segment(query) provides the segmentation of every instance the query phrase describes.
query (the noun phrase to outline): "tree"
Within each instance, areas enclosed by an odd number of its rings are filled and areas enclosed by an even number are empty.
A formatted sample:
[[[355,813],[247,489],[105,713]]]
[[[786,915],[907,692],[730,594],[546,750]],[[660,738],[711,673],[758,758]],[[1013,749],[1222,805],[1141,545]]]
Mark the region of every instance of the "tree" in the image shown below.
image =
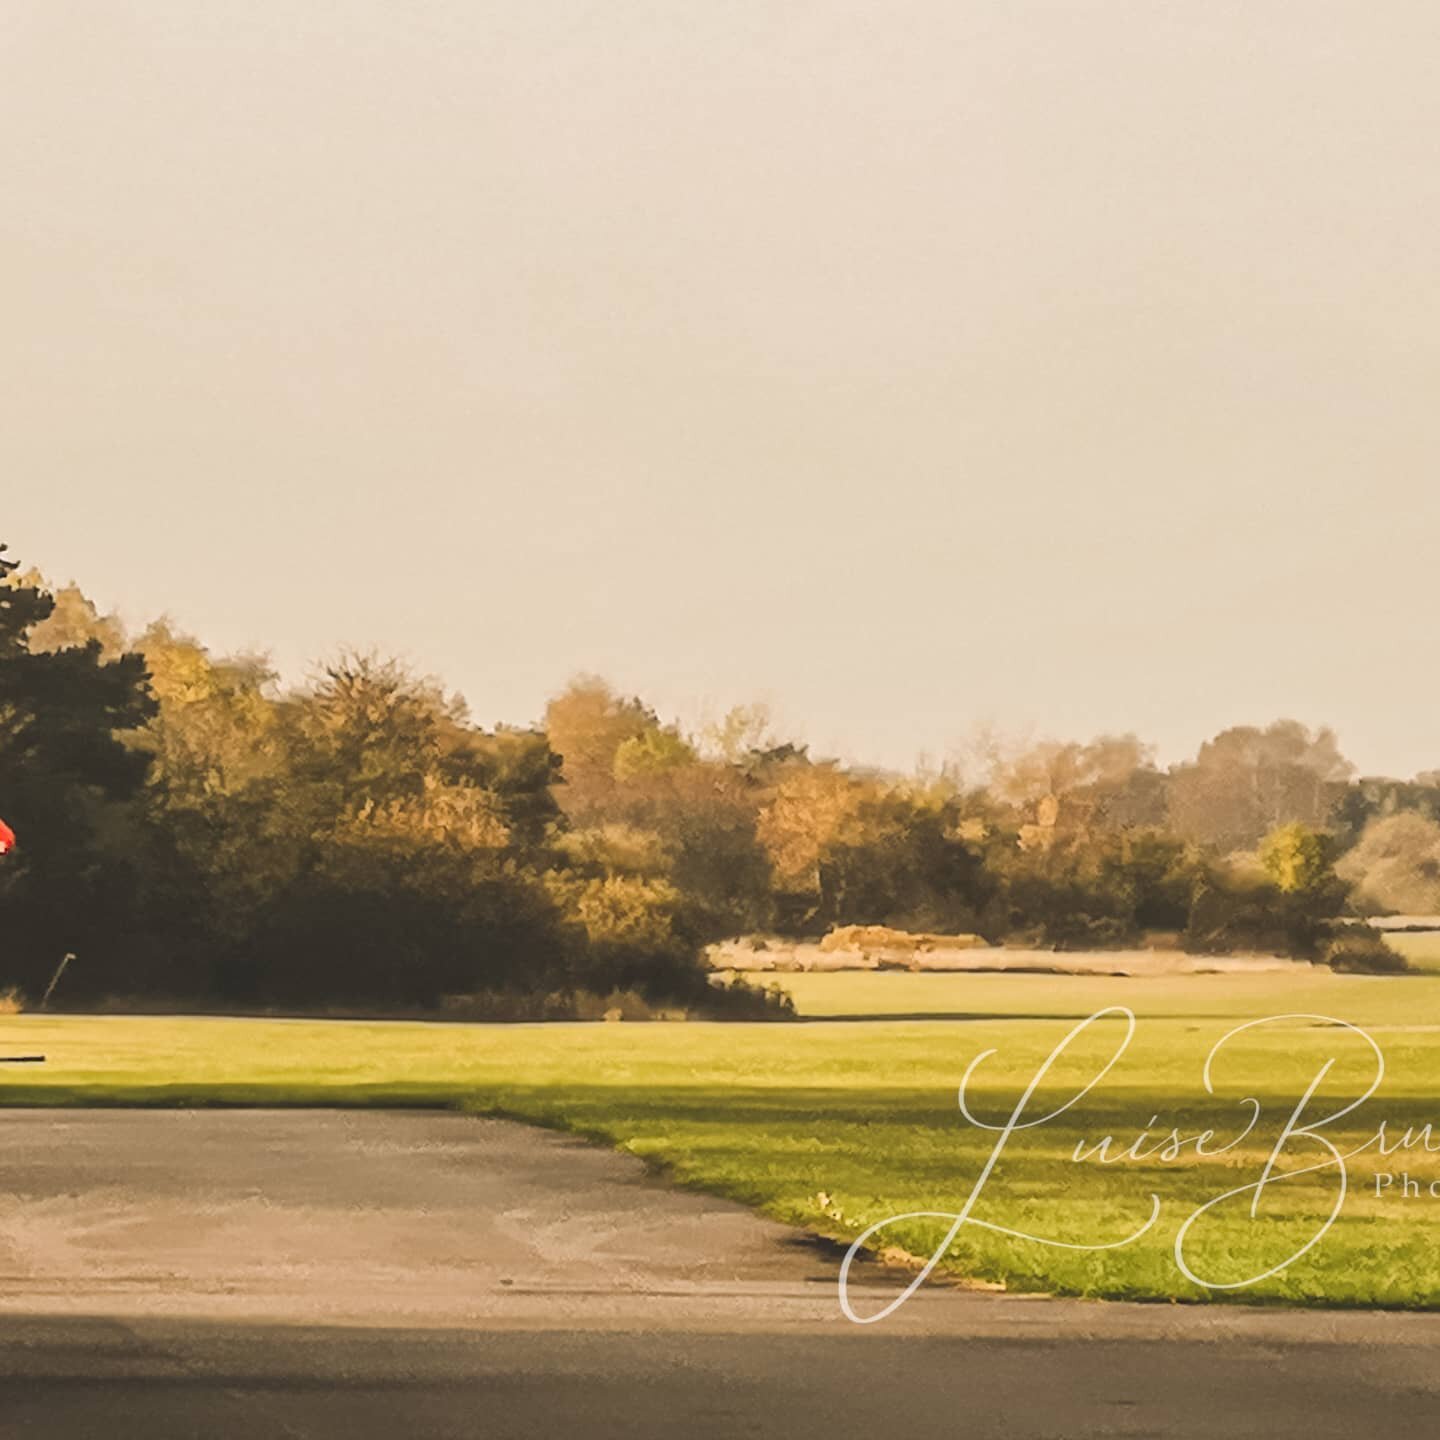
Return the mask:
[[[1363,911],[1423,915],[1440,914],[1440,822],[1420,814],[1401,812],[1370,821],[1356,845],[1336,866],[1341,876],[1355,886],[1355,902]]]
[[[773,750],[778,743],[774,737],[769,707],[760,701],[752,704],[732,706],[718,723],[706,727],[702,736],[707,754],[729,765],[739,765],[750,755]]]
[[[1371,822],[1406,813],[1418,814],[1440,824],[1440,777],[1434,772],[1424,772],[1409,782],[1383,777],[1364,777],[1347,786],[1331,818],[1331,826],[1346,847],[1356,844]]]
[[[1164,820],[1165,778],[1155,769],[1152,749],[1133,735],[1104,735],[1086,744],[1047,741],[1008,754],[992,740],[987,747],[988,794],[1018,828],[1022,845],[1032,849],[1081,844],[1098,832],[1158,827]]]
[[[550,746],[561,757],[561,806],[583,823],[614,795],[616,755],[624,744],[660,727],[656,715],[637,699],[622,699],[598,676],[579,676],[547,705],[544,727]]]
[[[1208,951],[1250,950],[1316,958],[1333,932],[1333,923],[1345,904],[1347,892],[1332,863],[1333,838],[1296,822],[1276,828],[1264,838],[1256,854],[1212,861],[1196,888],[1186,939],[1193,949]]]
[[[32,990],[66,949],[84,956],[73,984],[118,982],[119,937],[131,931],[143,839],[135,802],[145,780],[149,758],[130,738],[156,711],[142,657],[128,652],[107,660],[101,639],[36,651],[30,641],[55,613],[54,598],[36,584],[19,581],[0,545],[0,800],[21,841],[3,876],[6,933],[5,980]]]
[[[1333,875],[1328,837],[1296,821],[1278,828],[1266,837],[1259,850],[1261,868],[1271,883],[1282,895],[1306,895],[1315,893],[1332,883]]]
[[[1294,720],[1280,720],[1264,729],[1249,726],[1229,728],[1201,746],[1195,762],[1172,769],[1169,785],[1169,817],[1172,828],[1181,836],[1225,850],[1248,849],[1274,828],[1296,821],[1314,828],[1325,828],[1342,798],[1352,768],[1341,754],[1334,733],[1324,728],[1313,733]]]
[[[622,783],[640,776],[657,774],[691,765],[698,759],[694,749],[674,727],[657,726],[652,726],[622,742],[616,751],[613,763],[613,778]]]
[[[759,816],[757,833],[769,857],[778,887],[793,894],[813,896],[818,904],[821,890],[821,866],[828,852],[848,837],[858,836],[861,813],[867,797],[867,787],[833,763],[798,767],[780,783]]]
[[[916,787],[848,774],[835,764],[793,766],[759,815],[757,833],[770,858],[784,910],[802,927],[816,931],[830,925],[879,923],[927,929],[971,928],[991,895],[982,862],[965,833],[953,793],[946,786]]]
[[[113,615],[102,616],[92,601],[74,583],[61,587],[49,586],[38,571],[30,570],[16,577],[19,584],[49,594],[54,606],[48,616],[30,629],[26,643],[32,653],[50,652],[83,646],[98,640],[104,659],[113,660],[126,651],[126,637],[120,621]]]
[[[271,999],[432,1005],[446,994],[505,988],[542,988],[564,978],[569,954],[561,916],[538,867],[545,863],[555,762],[542,737],[509,732],[490,736],[473,729],[460,702],[392,661],[347,654],[326,667],[314,687],[281,701],[279,724],[284,755],[282,778],[263,820],[268,841],[284,856],[288,872],[236,949],[232,988]]]

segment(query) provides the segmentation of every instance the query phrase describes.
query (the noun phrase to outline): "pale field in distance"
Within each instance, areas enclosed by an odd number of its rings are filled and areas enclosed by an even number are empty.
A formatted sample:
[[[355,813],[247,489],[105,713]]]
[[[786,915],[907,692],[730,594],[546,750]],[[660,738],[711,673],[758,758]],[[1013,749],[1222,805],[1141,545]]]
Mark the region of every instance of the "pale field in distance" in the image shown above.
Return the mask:
[[[1413,968],[1429,973],[1440,973],[1440,932],[1418,932],[1414,933],[1391,933],[1386,936],[1388,943],[1406,957]]]

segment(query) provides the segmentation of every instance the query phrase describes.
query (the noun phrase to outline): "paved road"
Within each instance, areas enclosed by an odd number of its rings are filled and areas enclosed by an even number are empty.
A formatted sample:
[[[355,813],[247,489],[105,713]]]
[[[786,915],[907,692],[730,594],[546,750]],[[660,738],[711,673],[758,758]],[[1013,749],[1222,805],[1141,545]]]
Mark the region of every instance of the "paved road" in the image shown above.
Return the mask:
[[[931,1289],[882,1326],[857,1330],[837,1314],[833,1257],[734,1206],[659,1186],[632,1159],[524,1127],[454,1115],[332,1112],[0,1112],[6,1176],[0,1207],[0,1435],[158,1440],[244,1437],[495,1437],[626,1437],[944,1437],[1069,1440],[1097,1437],[1306,1437],[1435,1431],[1440,1402],[1440,1317],[1091,1304]],[[892,1282],[881,1271],[865,1278],[879,1295]]]

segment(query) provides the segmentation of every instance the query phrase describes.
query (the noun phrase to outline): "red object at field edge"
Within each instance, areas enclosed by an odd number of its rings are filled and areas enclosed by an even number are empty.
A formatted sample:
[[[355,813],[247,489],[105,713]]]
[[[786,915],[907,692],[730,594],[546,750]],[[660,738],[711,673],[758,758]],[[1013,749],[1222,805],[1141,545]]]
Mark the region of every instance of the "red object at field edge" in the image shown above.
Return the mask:
[[[14,849],[16,842],[16,838],[14,832],[4,821],[0,819],[0,855],[4,855]]]

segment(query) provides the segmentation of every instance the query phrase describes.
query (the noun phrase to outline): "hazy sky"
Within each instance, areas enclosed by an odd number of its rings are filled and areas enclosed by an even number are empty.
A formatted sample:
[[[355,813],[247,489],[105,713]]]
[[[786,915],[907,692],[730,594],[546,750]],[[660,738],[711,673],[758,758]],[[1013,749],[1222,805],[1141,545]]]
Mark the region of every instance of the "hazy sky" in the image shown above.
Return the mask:
[[[342,642],[401,653],[464,692],[479,720],[529,720],[572,671],[596,670],[686,716],[760,696],[825,749],[890,764],[943,753],[980,723],[1065,737],[1133,727],[1175,758],[1223,724],[1288,715],[1332,724],[1363,769],[1403,773],[1440,765],[1436,620],[1440,575],[1440,7],[1431,0],[932,0],[664,0],[88,0],[3,0],[0,20],[0,540],[135,622],[164,611],[218,648],[268,648],[289,676]]]

